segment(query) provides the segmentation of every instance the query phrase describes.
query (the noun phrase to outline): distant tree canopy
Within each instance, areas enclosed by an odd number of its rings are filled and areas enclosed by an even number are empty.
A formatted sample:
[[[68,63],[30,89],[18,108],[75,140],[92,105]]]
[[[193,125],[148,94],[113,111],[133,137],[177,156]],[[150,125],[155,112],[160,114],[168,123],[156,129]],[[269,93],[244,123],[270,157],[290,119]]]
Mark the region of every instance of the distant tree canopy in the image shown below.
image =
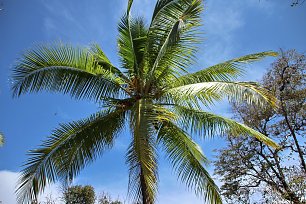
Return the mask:
[[[264,108],[259,108],[255,105],[241,104],[233,104],[233,111],[236,117],[249,126],[280,143],[280,149],[273,149],[254,138],[239,136],[241,137],[232,137],[232,135],[228,135],[227,142],[227,146],[219,151],[218,159],[215,163],[215,174],[221,176],[223,183],[221,187],[222,193],[228,203],[242,203],[244,204],[255,203],[254,196],[259,203],[275,203],[306,204],[306,170],[305,159],[306,153],[305,148],[306,106],[305,102],[306,96],[306,60],[305,55],[300,54],[293,50],[285,51],[281,51],[281,55],[264,77],[262,84],[274,94],[279,100],[278,109],[274,110],[269,105]]]
[[[67,204],[94,204],[95,202],[95,192],[93,187],[88,185],[84,186],[77,185],[75,186],[69,187],[65,190],[64,195],[64,202]]]
[[[84,186],[78,185],[74,186],[73,186],[66,188],[63,192],[63,199],[65,203],[66,204],[94,204],[97,200],[97,204],[122,204],[122,202],[118,200],[112,200],[112,198],[107,193],[103,192],[97,197],[95,191],[93,187],[89,185]]]
[[[0,132],[0,147],[3,146],[4,142],[4,137],[2,132]]]
[[[304,3],[306,1],[304,0],[292,0],[291,6],[293,7],[294,6],[300,5]]]
[[[113,201],[111,197],[106,193],[103,192],[98,198],[98,204],[122,204],[122,202],[118,200]]]

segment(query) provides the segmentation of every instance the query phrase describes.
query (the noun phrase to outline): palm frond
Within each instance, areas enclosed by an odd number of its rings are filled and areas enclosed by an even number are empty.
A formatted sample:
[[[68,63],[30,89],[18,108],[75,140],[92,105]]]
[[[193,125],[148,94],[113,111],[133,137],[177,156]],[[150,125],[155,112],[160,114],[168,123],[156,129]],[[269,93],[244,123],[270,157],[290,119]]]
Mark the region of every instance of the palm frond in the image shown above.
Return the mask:
[[[224,81],[229,82],[235,80],[237,80],[238,77],[243,75],[245,70],[246,69],[242,66],[245,64],[250,63],[261,60],[265,57],[272,56],[277,56],[276,52],[269,51],[267,52],[262,52],[248,55],[230,60],[204,69],[197,72],[185,75],[178,78],[174,83],[170,83],[170,86],[173,87],[197,83],[207,82],[220,81]]]
[[[127,13],[129,14],[130,12],[131,6],[132,8],[133,0],[128,0]]]
[[[118,39],[118,46],[120,59],[121,63],[121,67],[122,67],[127,71],[125,71],[130,77],[134,75],[136,69],[135,58],[134,52],[133,41],[130,30],[130,23],[129,16],[125,15],[121,18],[120,24],[119,22],[118,27],[119,34]]]
[[[275,97],[267,90],[262,87],[258,84],[253,82],[204,82],[200,83],[185,85],[181,86],[170,89],[165,92],[165,95],[170,95],[176,102],[187,100],[194,102],[198,100],[202,102],[206,107],[212,104],[216,101],[220,100],[226,97],[231,101],[235,101],[240,102],[245,101],[250,104],[255,104],[260,106],[265,105],[268,103],[275,107],[277,101]]]
[[[133,18],[131,21],[131,34],[133,39],[134,51],[135,56],[137,64],[139,67],[139,77],[141,78],[143,74],[144,61],[144,55],[145,47],[147,42],[147,38],[148,30],[147,26],[146,26],[144,18],[140,17],[136,17],[138,18]]]
[[[109,71],[117,76],[121,77],[126,82],[130,81],[129,80],[118,68],[114,67],[101,48],[98,44],[92,44],[90,48],[90,51],[93,56],[95,60],[101,67],[102,68]]]
[[[152,25],[155,21],[156,15],[157,17],[160,12],[161,12],[170,5],[178,2],[178,0],[157,0],[154,11],[153,10],[152,20],[151,18],[151,23]]]
[[[212,204],[221,204],[222,202],[220,194],[217,186],[212,179],[209,174],[203,166],[209,162],[207,160],[203,154],[201,149],[186,133],[174,124],[168,121],[169,122],[164,122],[163,126],[160,129],[158,135],[158,140],[167,154],[167,156],[174,168],[180,179],[186,184],[189,189],[193,189],[197,195]]]
[[[200,0],[190,1],[185,1],[158,1],[154,12],[151,24],[149,29],[147,53],[149,61],[148,79],[147,87],[157,78],[170,74],[176,74],[181,71],[185,72],[187,67],[192,63],[194,59],[193,57],[197,47],[194,45],[198,40],[198,32],[194,29],[200,25],[200,14],[203,8]]]
[[[98,113],[86,119],[66,124],[61,124],[59,128],[53,131],[52,135],[46,140],[40,148],[30,151],[30,158],[25,165],[26,167],[22,172],[17,190],[18,203],[29,203],[33,200],[36,200],[38,195],[42,192],[47,185],[57,180],[68,181],[72,180],[80,171],[82,169],[96,159],[103,151],[112,147],[114,139],[123,127],[125,116],[125,112],[121,109],[119,110],[109,110]]]
[[[129,166],[129,190],[130,195],[136,203],[153,203],[156,197],[157,187],[157,173],[156,148],[155,139],[153,136],[155,131],[150,117],[149,112],[150,108],[146,106],[152,106],[149,102],[145,100],[141,100],[136,102],[133,113],[130,120],[131,126],[133,133],[133,138],[128,150],[126,158],[126,162]]]
[[[203,137],[213,137],[217,135],[223,136],[228,134],[236,136],[250,136],[254,137],[268,145],[275,148],[278,148],[278,145],[271,139],[259,132],[245,125],[228,118],[217,115],[212,113],[194,109],[188,108],[181,106],[174,106],[174,112],[179,116],[177,122],[183,129],[187,131],[191,131],[191,134],[197,134]]]
[[[141,18],[132,19],[130,15],[130,9],[133,1],[129,0],[128,4],[127,13],[122,17],[118,27],[119,34],[118,39],[119,54],[122,66],[130,77],[138,77],[140,72],[139,67],[139,63],[141,63],[143,59],[142,57],[143,51],[143,45],[146,40],[145,36],[147,35],[147,30],[144,24],[144,20]]]
[[[58,44],[52,45],[41,45],[25,53],[15,66],[13,72],[13,84],[12,88],[14,96],[19,96],[24,93],[29,92],[38,92],[44,90],[69,94],[73,97],[78,99],[85,98],[92,99],[96,101],[100,100],[103,97],[114,97],[127,94],[121,86],[125,82],[122,78],[105,69],[105,67],[99,65],[89,50],[68,45]]]

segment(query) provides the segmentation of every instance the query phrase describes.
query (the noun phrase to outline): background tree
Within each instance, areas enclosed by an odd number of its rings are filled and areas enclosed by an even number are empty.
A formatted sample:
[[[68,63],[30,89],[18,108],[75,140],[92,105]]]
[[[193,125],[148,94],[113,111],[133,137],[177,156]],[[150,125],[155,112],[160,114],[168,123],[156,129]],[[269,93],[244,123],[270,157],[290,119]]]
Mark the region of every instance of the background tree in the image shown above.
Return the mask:
[[[40,203],[41,204],[57,204],[56,199],[52,197],[52,194],[50,194],[45,197],[45,201]]]
[[[17,191],[19,203],[27,203],[32,200],[49,184],[56,181],[70,181],[85,167],[95,160],[105,151],[112,147],[120,132],[124,129],[130,132],[131,140],[126,153],[126,161],[129,171],[129,183],[128,190],[130,198],[137,203],[150,204],[155,203],[158,187],[158,150],[162,150],[180,180],[184,183],[200,197],[211,203],[222,203],[218,188],[204,167],[208,162],[201,149],[194,141],[193,137],[212,137],[228,131],[255,137],[269,145],[277,147],[276,143],[264,135],[236,121],[206,111],[201,108],[210,106],[226,97],[230,100],[241,101],[262,105],[267,102],[275,105],[275,99],[267,90],[253,82],[234,82],[243,72],[242,65],[259,60],[267,56],[276,56],[276,52],[264,52],[239,57],[193,73],[188,72],[195,59],[198,43],[201,39],[197,31],[201,24],[202,0],[157,0],[150,23],[146,24],[142,17],[132,17],[130,13],[133,1],[129,0],[127,9],[118,26],[118,52],[121,64],[120,68],[115,67],[97,44],[86,49],[63,44],[42,45],[28,51],[20,58],[14,67],[12,89],[15,96],[30,92],[48,91],[68,94],[77,99],[90,99],[102,105],[103,109],[85,119],[61,125],[43,143],[40,148],[30,151],[30,157],[22,174]]]
[[[67,188],[64,192],[63,199],[66,204],[94,204],[96,199],[95,194],[94,188],[93,187],[88,185],[84,186],[76,185],[77,186],[72,186]]]
[[[2,132],[0,132],[0,147],[3,146],[4,142],[4,137]]]
[[[227,139],[227,146],[219,151],[218,159],[215,163],[215,174],[220,175],[224,183],[221,188],[223,196],[227,199],[229,203],[255,203],[255,201],[251,201],[252,195],[257,191],[256,198],[260,193],[262,200],[259,202],[272,203],[291,203],[300,204],[306,202],[306,181],[305,152],[306,98],[306,85],[305,81],[306,65],[306,60],[305,55],[297,53],[294,49],[285,52],[281,50],[281,54],[277,61],[273,63],[271,68],[263,79],[263,85],[272,91],[279,100],[279,108],[275,110],[268,106],[265,108],[259,108],[255,105],[243,104],[233,104],[233,111],[236,117],[249,126],[277,141],[280,145],[280,149],[274,149],[264,144],[255,138],[237,137],[230,135]]]
[[[304,0],[292,0],[291,6],[293,7],[294,6],[300,5],[304,3],[306,1]]]
[[[113,201],[109,194],[108,194],[104,192],[100,195],[99,194],[98,200],[98,204],[122,204],[122,202],[118,200],[115,200]]]

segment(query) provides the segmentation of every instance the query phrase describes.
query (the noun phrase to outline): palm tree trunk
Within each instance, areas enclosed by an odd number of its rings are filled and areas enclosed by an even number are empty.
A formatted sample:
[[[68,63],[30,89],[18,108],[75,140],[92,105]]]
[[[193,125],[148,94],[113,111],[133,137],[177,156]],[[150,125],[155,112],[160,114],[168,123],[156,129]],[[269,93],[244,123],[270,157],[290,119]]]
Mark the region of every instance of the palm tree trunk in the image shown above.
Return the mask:
[[[141,170],[140,180],[141,184],[142,200],[142,204],[152,204],[154,203],[150,201],[147,190],[148,189],[143,175],[143,171]]]
[[[133,182],[139,182],[138,187],[140,191],[139,200],[142,204],[153,204],[154,202],[156,187],[156,180],[157,182],[156,173],[156,161],[154,149],[153,144],[154,139],[149,131],[150,127],[149,121],[150,121],[146,113],[147,101],[143,100],[139,100],[136,105],[136,109],[134,118],[135,122],[134,129],[134,140],[132,145],[132,149],[131,154],[132,153],[136,163],[132,164],[132,169],[136,167],[137,171],[137,181]]]

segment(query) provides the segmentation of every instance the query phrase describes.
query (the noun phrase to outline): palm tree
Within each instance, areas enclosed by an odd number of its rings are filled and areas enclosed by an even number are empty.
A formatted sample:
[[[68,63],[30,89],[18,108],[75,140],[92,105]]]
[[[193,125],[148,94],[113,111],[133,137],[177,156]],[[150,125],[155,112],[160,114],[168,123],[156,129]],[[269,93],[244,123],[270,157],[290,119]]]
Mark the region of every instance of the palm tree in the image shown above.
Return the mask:
[[[205,111],[205,108],[226,97],[232,101],[246,101],[252,104],[275,104],[275,99],[264,89],[254,82],[232,82],[243,73],[243,64],[259,60],[267,56],[276,56],[275,52],[265,52],[243,56],[193,73],[186,71],[195,61],[196,46],[201,39],[198,30],[203,5],[201,0],[157,0],[150,24],[146,25],[141,17],[133,18],[129,15],[133,1],[129,0],[127,10],[119,23],[118,50],[121,63],[120,69],[113,65],[99,46],[95,44],[87,48],[75,47],[65,44],[51,44],[38,46],[26,52],[19,60],[13,70],[13,84],[12,89],[15,97],[30,92],[38,92],[43,90],[68,94],[77,99],[90,99],[104,106],[101,110],[88,118],[61,125],[45,140],[40,148],[30,151],[30,157],[20,179],[17,191],[19,203],[28,203],[32,200],[36,200],[38,195],[49,184],[56,181],[71,181],[86,166],[92,162],[107,149],[111,148],[122,130],[127,128],[131,134],[131,141],[126,153],[126,162],[129,168],[129,195],[137,203],[150,204],[155,203],[158,183],[157,148],[161,148],[180,179],[199,196],[212,203],[222,203],[218,188],[204,167],[208,162],[201,149],[193,140],[191,136],[205,138],[228,133],[250,135],[274,147],[278,146],[273,141],[256,131],[233,120]]]

